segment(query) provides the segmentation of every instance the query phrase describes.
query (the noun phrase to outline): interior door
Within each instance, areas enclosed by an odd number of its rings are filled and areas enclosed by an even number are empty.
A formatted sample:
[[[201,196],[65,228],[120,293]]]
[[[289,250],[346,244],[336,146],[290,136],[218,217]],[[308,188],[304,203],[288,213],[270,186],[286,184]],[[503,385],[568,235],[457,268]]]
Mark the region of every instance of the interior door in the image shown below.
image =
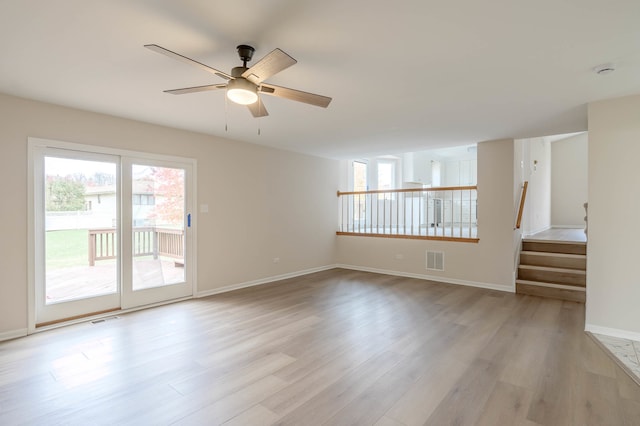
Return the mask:
[[[119,158],[115,156],[41,147],[34,152],[34,196],[36,250],[35,254],[35,287],[36,325],[44,325],[62,320],[114,310],[120,308],[119,221]]]
[[[191,190],[192,170],[190,164],[185,163],[125,157],[122,161],[124,187],[123,192],[123,236],[123,255],[127,260],[124,264],[123,275],[124,279],[122,305],[124,309],[193,295],[192,275]]]

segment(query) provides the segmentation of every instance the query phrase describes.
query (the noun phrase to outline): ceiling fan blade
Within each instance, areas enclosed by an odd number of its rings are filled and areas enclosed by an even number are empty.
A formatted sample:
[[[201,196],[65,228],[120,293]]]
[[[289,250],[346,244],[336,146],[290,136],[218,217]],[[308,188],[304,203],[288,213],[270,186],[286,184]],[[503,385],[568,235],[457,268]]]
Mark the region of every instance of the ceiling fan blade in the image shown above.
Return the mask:
[[[163,92],[176,95],[206,91],[222,89],[226,88],[227,84],[217,84],[215,85],[210,85],[191,87],[178,89],[166,90]]]
[[[204,70],[220,77],[224,79],[229,80],[233,78],[228,74],[213,68],[194,60],[169,50],[157,45],[153,44],[148,44],[143,46],[153,51],[188,64],[194,65]]]
[[[242,76],[253,83],[258,84],[273,75],[297,63],[297,61],[279,48],[274,50],[261,59],[255,64],[243,73]]]
[[[325,108],[328,106],[332,99],[332,98],[320,95],[297,90],[269,84],[261,84],[260,89],[261,93],[288,99],[313,105]]]
[[[252,104],[247,105],[248,108],[254,117],[257,118],[267,116],[269,115],[265,107],[264,108],[264,104],[259,98],[258,102],[256,102]]]

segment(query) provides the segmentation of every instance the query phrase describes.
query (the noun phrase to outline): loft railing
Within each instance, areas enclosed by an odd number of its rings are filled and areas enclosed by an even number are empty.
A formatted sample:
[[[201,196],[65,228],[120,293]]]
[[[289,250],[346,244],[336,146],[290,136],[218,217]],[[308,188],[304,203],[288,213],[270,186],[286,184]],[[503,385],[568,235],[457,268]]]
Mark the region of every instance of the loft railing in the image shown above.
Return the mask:
[[[342,192],[338,191],[339,203],[339,229],[336,235],[349,235],[394,238],[429,239],[469,242],[478,242],[477,233],[477,186],[451,187],[365,191]]]
[[[150,227],[138,227],[133,229],[133,256],[144,256],[151,255],[156,259],[160,256],[170,257],[176,259],[184,259],[184,231],[175,229]],[[116,258],[117,249],[116,232],[115,228],[104,228],[100,229],[88,229],[89,266],[94,266],[96,261]]]

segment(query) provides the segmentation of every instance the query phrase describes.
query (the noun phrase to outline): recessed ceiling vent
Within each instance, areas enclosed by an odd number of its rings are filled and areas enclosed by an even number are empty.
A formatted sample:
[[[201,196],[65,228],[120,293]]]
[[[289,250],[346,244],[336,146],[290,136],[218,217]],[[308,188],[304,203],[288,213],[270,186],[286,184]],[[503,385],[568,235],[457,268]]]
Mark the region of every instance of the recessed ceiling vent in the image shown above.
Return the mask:
[[[596,74],[601,75],[605,75],[613,73],[615,70],[615,65],[611,63],[606,63],[608,64],[603,64],[598,66],[593,69]]]
[[[426,251],[426,269],[431,270],[444,271],[444,252]]]

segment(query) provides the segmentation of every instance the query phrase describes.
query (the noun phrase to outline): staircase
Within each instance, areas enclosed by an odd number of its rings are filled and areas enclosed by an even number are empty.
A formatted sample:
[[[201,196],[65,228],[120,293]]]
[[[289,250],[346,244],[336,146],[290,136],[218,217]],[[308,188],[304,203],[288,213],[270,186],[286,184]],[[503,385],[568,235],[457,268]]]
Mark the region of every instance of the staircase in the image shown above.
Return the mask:
[[[518,277],[516,281],[516,293],[553,298],[584,303],[586,298],[586,242],[575,242],[523,239],[522,244],[522,250],[520,254],[520,263],[518,269]]]

